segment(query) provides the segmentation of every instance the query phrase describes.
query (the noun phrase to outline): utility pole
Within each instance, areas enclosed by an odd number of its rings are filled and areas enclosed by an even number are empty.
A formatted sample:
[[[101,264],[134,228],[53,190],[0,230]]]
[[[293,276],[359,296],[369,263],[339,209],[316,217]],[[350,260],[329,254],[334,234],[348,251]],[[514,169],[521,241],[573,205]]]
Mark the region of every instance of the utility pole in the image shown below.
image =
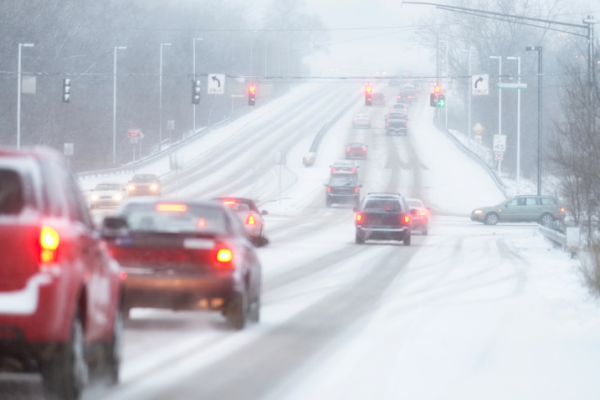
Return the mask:
[[[162,140],[162,87],[163,75],[162,71],[163,67],[163,46],[171,46],[171,43],[160,43],[160,56],[159,79],[159,136],[158,151],[161,152]]]
[[[446,132],[448,129],[448,107],[449,87],[450,81],[449,77],[448,62],[448,58],[449,42],[446,40],[444,41],[445,45],[445,73],[447,81],[446,86],[445,107],[445,126]]]
[[[196,42],[199,41],[203,41],[203,38],[194,38],[193,41],[193,78],[195,82],[196,80]],[[192,136],[195,135],[196,131],[196,106],[197,105],[193,104],[193,131]]]
[[[19,43],[18,48],[18,85],[17,108],[17,150],[20,150],[21,135],[21,93],[22,89],[21,84],[22,86],[21,67],[21,61],[22,47],[34,47],[34,44],[28,43],[23,44]]]
[[[502,98],[501,93],[502,95],[502,90],[498,89],[499,97],[499,106],[498,129],[498,135],[502,135]],[[490,59],[498,59],[499,65],[499,72],[498,83],[501,83],[502,67],[502,62],[501,64],[502,57],[500,56],[490,56]],[[501,175],[501,165],[502,161],[498,161],[498,174]]]
[[[113,166],[117,165],[116,164],[116,124],[117,102],[117,50],[124,50],[128,47],[121,46],[119,47],[114,47],[114,62],[113,85]]]
[[[535,46],[537,47],[528,46],[525,51],[534,51],[538,52],[538,152],[537,194],[538,195],[542,195],[542,149],[543,109],[543,46]]]
[[[520,132],[521,118],[520,116],[521,108],[520,104],[521,100],[521,92],[520,88],[517,92],[517,151],[516,188],[516,193],[518,196],[520,189]],[[522,83],[521,82],[521,57],[507,57],[508,60],[517,60],[518,66],[518,84]]]

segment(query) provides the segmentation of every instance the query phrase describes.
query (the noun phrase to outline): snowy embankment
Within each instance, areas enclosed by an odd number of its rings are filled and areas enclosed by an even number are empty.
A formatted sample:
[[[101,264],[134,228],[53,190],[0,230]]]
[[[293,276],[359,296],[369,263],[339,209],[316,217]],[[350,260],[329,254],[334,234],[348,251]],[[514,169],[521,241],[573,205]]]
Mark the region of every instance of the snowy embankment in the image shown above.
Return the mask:
[[[275,101],[254,110],[250,113],[222,127],[213,130],[208,134],[193,141],[179,151],[180,160],[184,165],[197,157],[207,154],[215,147],[229,139],[233,136],[241,129],[253,122],[271,115],[285,109],[293,102],[300,98],[308,96],[314,96],[321,86],[317,84],[302,84],[292,88],[289,93],[282,96]],[[125,172],[112,175],[87,177],[78,178],[79,187],[84,191],[88,191],[94,187],[99,183],[126,183],[133,175],[129,172]],[[167,154],[152,163],[140,168],[137,173],[153,173],[161,176],[170,172],[169,154]]]

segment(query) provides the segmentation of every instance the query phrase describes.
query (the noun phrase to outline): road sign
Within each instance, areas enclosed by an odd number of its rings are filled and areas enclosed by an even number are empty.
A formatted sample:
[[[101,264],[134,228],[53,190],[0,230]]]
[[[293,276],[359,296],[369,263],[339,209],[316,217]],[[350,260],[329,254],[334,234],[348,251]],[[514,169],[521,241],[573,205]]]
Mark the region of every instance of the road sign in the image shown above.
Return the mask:
[[[506,135],[494,135],[493,146],[493,150],[496,152],[505,152],[506,150]]]
[[[527,84],[523,83],[497,83],[496,86],[499,89],[511,89],[522,90],[527,89]]]
[[[475,133],[479,135],[480,134],[485,130],[483,126],[479,123],[477,123],[472,129]]]
[[[489,95],[489,74],[484,74],[482,75],[472,75],[472,95]]]
[[[208,74],[208,78],[207,91],[208,94],[224,94],[225,80],[225,74]]]
[[[482,142],[482,137],[480,135],[476,135],[474,138],[475,142],[479,144],[483,143]]]
[[[139,138],[143,137],[143,135],[141,131],[141,129],[128,129],[128,137],[131,138]]]
[[[502,161],[503,159],[503,154],[505,153],[501,152],[495,152],[495,160],[498,161]]]

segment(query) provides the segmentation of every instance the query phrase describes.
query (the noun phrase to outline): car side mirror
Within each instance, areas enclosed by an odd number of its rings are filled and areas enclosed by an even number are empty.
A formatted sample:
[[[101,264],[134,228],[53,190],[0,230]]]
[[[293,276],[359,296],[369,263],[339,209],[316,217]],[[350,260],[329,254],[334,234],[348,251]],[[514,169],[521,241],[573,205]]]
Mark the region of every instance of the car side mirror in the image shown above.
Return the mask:
[[[359,208],[358,207],[354,207],[353,210],[353,212],[359,212]]]
[[[268,215],[268,211],[266,210],[262,210],[261,213],[261,215]]]
[[[111,238],[122,236],[126,236],[128,233],[128,224],[126,220],[122,218],[116,217],[104,217],[103,224],[101,232],[101,236]]]

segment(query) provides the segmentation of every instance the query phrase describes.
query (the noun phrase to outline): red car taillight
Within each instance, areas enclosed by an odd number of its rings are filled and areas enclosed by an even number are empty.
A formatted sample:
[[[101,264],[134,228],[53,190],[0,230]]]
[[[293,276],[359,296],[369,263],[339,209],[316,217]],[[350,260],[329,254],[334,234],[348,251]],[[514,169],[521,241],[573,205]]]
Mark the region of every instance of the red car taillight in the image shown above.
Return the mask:
[[[387,125],[389,128],[389,123]]]
[[[355,168],[353,168],[352,167],[351,172],[355,172]]]
[[[347,149],[346,147],[346,151],[350,151],[350,150],[349,146]]]
[[[336,168],[332,168],[332,172],[336,172]]]
[[[363,218],[362,214],[357,214],[356,217],[356,222],[359,222],[357,223],[363,222]]]
[[[255,217],[253,215],[249,215],[246,221],[246,224],[250,225],[254,225],[256,224]]]
[[[331,192],[331,187],[327,187],[327,192]]]
[[[40,233],[39,242],[40,246],[39,261],[45,264],[49,263],[53,263],[57,261],[58,249],[60,243],[60,239],[58,233],[53,229],[49,227],[43,227]]]
[[[363,147],[363,151],[367,152],[365,151],[367,150],[366,147]]]
[[[403,223],[406,225],[408,225],[410,222],[410,217],[408,215],[404,215],[403,219]]]
[[[221,248],[216,252],[215,263],[216,267],[223,269],[233,269],[233,254],[231,250],[227,248]]]

